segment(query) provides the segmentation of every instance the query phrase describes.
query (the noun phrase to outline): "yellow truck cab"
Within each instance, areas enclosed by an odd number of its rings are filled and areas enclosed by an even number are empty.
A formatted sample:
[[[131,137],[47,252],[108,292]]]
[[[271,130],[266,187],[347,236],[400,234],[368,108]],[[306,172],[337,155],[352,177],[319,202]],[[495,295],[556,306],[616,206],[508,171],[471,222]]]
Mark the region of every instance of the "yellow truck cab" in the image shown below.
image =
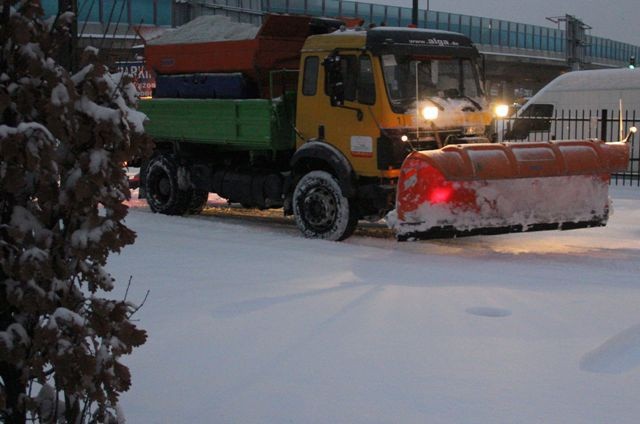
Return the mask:
[[[296,126],[301,135],[298,141],[298,148],[308,140],[321,139],[338,148],[345,156],[358,177],[397,178],[401,162],[411,149],[435,149],[445,145],[488,141],[487,130],[494,116],[484,95],[477,64],[478,52],[469,39],[460,34],[441,31],[378,27],[367,30],[345,30],[309,37],[303,46],[297,101],[297,113]]]
[[[334,163],[329,171],[338,178],[342,191],[358,209],[358,217],[380,218],[393,207],[395,199],[395,185],[403,160],[413,150],[427,150],[440,148],[446,145],[488,142],[493,113],[483,91],[477,60],[480,54],[468,38],[461,34],[441,31],[404,28],[377,27],[366,30],[341,30],[328,34],[309,36],[301,52],[300,76],[298,80],[296,126],[299,135],[293,162],[294,173],[301,175],[314,167],[322,166],[319,161],[302,170],[298,165],[303,157],[321,158],[327,163]]]

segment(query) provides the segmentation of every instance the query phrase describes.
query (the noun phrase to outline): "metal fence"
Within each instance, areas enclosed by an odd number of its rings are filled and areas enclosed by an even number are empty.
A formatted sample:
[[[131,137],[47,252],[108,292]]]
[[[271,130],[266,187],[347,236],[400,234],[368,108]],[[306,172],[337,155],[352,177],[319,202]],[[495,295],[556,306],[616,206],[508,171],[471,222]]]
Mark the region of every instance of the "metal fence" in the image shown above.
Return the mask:
[[[596,139],[608,141],[617,141],[627,136],[630,127],[640,127],[640,112],[627,110],[622,112],[603,109],[601,110],[586,110],[556,111],[553,115],[549,114],[546,117],[544,111],[538,111],[534,114],[524,114],[516,118],[510,118],[499,120],[496,124],[496,130],[500,141],[538,141],[580,139]],[[640,134],[636,134],[631,144],[631,157],[629,167],[625,172],[617,173],[612,176],[612,184],[640,187]]]

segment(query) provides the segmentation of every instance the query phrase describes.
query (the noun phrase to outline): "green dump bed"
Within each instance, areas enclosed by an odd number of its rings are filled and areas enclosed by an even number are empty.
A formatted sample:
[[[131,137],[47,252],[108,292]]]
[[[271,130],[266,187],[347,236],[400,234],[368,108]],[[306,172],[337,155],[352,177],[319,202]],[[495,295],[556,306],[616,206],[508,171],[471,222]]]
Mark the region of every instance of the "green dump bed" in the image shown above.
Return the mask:
[[[225,150],[245,151],[268,150],[274,151],[293,149],[295,145],[295,136],[293,124],[295,120],[295,96],[289,95],[275,100],[259,99],[228,100],[222,99],[158,99],[140,100],[138,109],[146,114],[149,119],[145,126],[147,133],[157,141],[178,141],[210,145]]]

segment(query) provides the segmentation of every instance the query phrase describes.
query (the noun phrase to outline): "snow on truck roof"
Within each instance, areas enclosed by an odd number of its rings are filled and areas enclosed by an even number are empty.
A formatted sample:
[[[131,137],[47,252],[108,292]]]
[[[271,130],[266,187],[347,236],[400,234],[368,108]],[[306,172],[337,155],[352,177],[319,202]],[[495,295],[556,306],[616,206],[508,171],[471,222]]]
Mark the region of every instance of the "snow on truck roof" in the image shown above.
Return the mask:
[[[254,39],[261,28],[251,24],[236,22],[225,16],[219,15],[205,15],[197,18],[181,26],[163,33],[147,41],[148,45],[184,44],[217,41],[244,40]],[[471,43],[468,38],[459,33],[429,29],[422,29],[398,27],[380,27],[366,29],[362,28],[331,31],[325,34],[320,34],[309,38],[319,40],[337,37],[351,38],[353,43],[361,47],[366,38],[385,40],[389,37],[402,44],[404,39],[416,37],[421,40],[433,40],[468,47]],[[327,42],[320,41],[319,45]],[[315,44],[312,40],[310,45]]]
[[[215,41],[254,39],[259,29],[259,28],[251,24],[234,22],[226,16],[216,15],[199,16],[186,24],[166,32],[158,37],[148,41],[148,44],[153,45],[175,44],[182,43],[195,43]]]
[[[619,69],[587,70],[569,72],[558,77],[552,81],[539,92],[541,93],[554,91],[558,92],[579,91],[616,90],[620,90],[632,88],[640,89],[640,70],[621,68]]]

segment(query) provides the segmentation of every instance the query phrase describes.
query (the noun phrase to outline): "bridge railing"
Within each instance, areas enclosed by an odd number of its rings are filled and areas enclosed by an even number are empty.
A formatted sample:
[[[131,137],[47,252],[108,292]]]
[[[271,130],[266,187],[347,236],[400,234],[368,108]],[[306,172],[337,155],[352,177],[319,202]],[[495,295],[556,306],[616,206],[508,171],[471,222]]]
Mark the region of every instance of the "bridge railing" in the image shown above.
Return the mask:
[[[510,48],[535,50],[549,52],[564,53],[566,48],[565,30],[497,19],[421,9],[419,13],[419,27],[461,32],[471,38],[474,43],[482,45],[502,46]],[[266,12],[297,13],[319,16],[350,16],[363,18],[366,24],[385,24],[389,26],[408,26],[411,22],[412,12],[411,8],[342,0],[262,0],[262,10]],[[622,62],[627,62],[632,55],[639,57],[640,47],[595,36],[587,36],[586,57],[592,60],[603,59]],[[247,5],[252,0],[208,0],[235,6]]]
[[[317,16],[329,16],[360,17],[368,24],[385,24],[391,26],[408,26],[411,22],[412,12],[411,8],[347,0],[200,0],[196,2],[188,1],[161,0],[78,0],[78,15],[80,21],[108,23],[159,25],[164,26],[179,25],[196,16],[180,13],[180,19],[176,19],[176,11],[182,8],[200,8],[202,13],[220,13],[240,15],[244,11],[258,14],[270,12],[305,14]],[[530,50],[533,55],[537,52],[546,52],[555,55],[564,54],[566,47],[565,31],[561,29],[527,24],[497,19],[421,9],[419,13],[419,26],[429,28],[460,32],[470,37],[476,44],[488,46]],[[632,55],[640,58],[640,47],[596,36],[587,36],[586,57],[589,62],[615,62],[619,65],[626,63]],[[58,6],[58,0],[40,0],[47,15],[56,15]]]

